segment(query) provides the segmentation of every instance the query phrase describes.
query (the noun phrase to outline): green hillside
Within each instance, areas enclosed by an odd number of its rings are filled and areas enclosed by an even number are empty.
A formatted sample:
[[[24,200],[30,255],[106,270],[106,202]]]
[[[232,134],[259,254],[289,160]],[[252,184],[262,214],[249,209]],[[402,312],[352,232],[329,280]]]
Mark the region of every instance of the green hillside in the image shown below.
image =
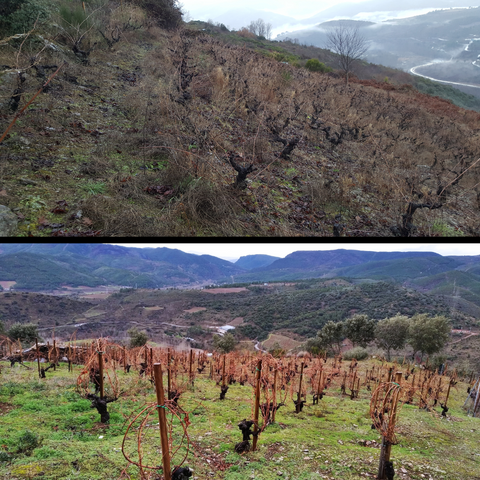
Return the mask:
[[[0,280],[16,280],[15,288],[24,288],[40,290],[45,290],[58,287],[63,284],[74,286],[95,286],[99,285],[103,282],[94,276],[70,269],[64,265],[56,263],[52,258],[37,254],[23,253],[19,253],[12,255],[0,255]]]
[[[469,270],[468,272],[456,271],[450,271],[423,278],[417,278],[411,281],[412,284],[427,290],[432,294],[439,295],[448,295],[453,297],[451,298],[459,297],[480,306],[480,277],[474,274]]]
[[[230,318],[243,317],[244,323],[237,330],[248,338],[266,339],[270,332],[287,331],[302,338],[313,336],[329,321],[341,321],[356,313],[364,313],[378,320],[399,313],[410,316],[420,311],[435,314],[448,314],[449,308],[442,300],[433,296],[413,291],[394,284],[382,282],[340,285],[333,282],[313,281],[309,288],[303,289],[300,283],[297,288],[292,288],[273,285],[269,288],[253,286],[248,288],[248,292],[221,296],[199,295],[191,302],[192,306],[207,307],[206,317],[209,318],[208,312],[227,312]]]
[[[430,275],[452,270],[459,264],[456,261],[446,257],[434,256],[436,257],[410,258],[405,258],[391,261],[371,262],[356,266],[338,269],[335,274],[348,277],[361,278],[388,279],[401,282],[421,276]]]

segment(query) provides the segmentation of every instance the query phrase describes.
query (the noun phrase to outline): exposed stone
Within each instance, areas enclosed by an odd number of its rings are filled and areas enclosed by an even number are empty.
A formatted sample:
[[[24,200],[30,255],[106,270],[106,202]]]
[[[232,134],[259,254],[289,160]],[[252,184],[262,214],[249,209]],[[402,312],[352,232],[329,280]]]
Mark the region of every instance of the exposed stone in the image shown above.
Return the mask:
[[[9,208],[3,205],[0,205],[0,237],[12,236],[16,232],[18,222],[17,217]]]

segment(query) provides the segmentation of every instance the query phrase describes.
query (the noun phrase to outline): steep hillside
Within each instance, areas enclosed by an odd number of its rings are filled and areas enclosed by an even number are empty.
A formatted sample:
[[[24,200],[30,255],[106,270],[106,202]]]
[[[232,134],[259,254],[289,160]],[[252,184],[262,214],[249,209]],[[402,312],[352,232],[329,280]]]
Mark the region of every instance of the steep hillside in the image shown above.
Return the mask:
[[[469,272],[453,271],[450,271],[426,277],[414,279],[411,283],[419,287],[424,291],[428,291],[433,294],[450,296],[452,304],[455,302],[455,298],[462,299],[480,306],[480,276]]]
[[[188,254],[176,249],[162,248],[132,248],[98,244],[71,245],[25,244],[4,244],[0,256],[0,281],[16,281],[15,289],[22,289],[46,291],[67,285],[72,287],[83,286],[114,285],[144,288],[156,288],[167,286],[184,285],[212,281],[246,271],[229,262],[209,255],[198,255]]]
[[[97,278],[90,273],[82,272],[81,269],[73,271],[68,264],[63,264],[54,260],[50,257],[36,254],[26,253],[19,253],[17,254],[0,256],[0,280],[16,282],[16,288],[30,288],[34,290],[46,290],[57,287],[63,284],[68,284],[74,286],[84,285],[87,286],[96,286],[102,283],[101,279]]]
[[[451,103],[420,94],[410,87],[370,81],[347,85],[339,74],[319,74],[281,62],[287,61],[272,48],[269,58],[244,47],[227,44],[189,27],[167,32],[146,21],[146,13],[133,5],[121,10],[111,3],[98,19],[98,28],[106,35],[115,26],[119,41],[105,41],[95,28],[84,33],[93,49],[87,54],[74,53],[66,37],[49,36],[52,47],[41,51],[34,42],[20,47],[19,40],[9,40],[0,47],[0,64],[13,67],[19,61],[26,75],[3,74],[0,95],[3,99],[0,132],[5,130],[13,118],[11,98],[20,83],[23,97],[17,109],[21,109],[48,77],[38,78],[28,60],[37,54],[37,66],[64,66],[10,131],[0,147],[3,204],[14,210],[19,220],[18,234],[40,236],[115,236],[216,235],[431,236],[478,235],[479,216],[477,204],[480,114],[455,107]]]

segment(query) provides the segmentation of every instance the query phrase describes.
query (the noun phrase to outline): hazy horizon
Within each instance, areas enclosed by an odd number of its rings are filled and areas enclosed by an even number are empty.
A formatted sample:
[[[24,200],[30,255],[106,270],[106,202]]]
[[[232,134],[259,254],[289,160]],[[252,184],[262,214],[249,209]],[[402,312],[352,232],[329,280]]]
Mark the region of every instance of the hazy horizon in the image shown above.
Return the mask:
[[[185,0],[181,2],[184,12],[188,14],[187,19],[207,21],[208,20],[225,24],[229,29],[238,29],[249,24],[253,20],[261,18],[266,22],[272,24],[272,39],[282,32],[310,28],[319,23],[315,18],[311,22],[307,22],[309,18],[321,16],[321,12],[325,12],[325,17],[322,21],[344,18],[380,22],[390,19],[397,19],[424,14],[437,9],[466,7],[479,5],[479,0],[468,0],[464,2],[449,0],[420,0],[415,2],[409,0],[399,3],[392,0],[327,0],[321,4],[316,1],[308,0],[295,4],[282,0],[278,1],[268,0],[233,2],[225,3],[218,0],[207,0],[200,3],[196,0]],[[281,16],[290,17],[282,21]]]
[[[450,243],[435,244],[415,243],[347,243],[343,244],[333,243],[245,243],[149,243],[111,244],[120,246],[138,248],[160,248],[164,247],[198,255],[211,255],[234,263],[242,256],[260,254],[269,255],[283,258],[289,254],[298,251],[314,251],[337,250],[343,249],[352,250],[382,252],[433,252],[445,256],[451,255],[462,256],[480,255],[480,244]]]

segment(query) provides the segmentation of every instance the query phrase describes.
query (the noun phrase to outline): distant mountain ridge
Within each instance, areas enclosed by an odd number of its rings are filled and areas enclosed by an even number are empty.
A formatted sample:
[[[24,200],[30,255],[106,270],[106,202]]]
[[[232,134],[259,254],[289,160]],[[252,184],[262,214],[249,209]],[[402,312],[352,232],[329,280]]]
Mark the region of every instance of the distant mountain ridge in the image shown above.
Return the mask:
[[[275,256],[256,254],[258,255],[253,255],[243,256],[238,259],[234,264],[239,267],[244,269],[249,270],[266,267],[281,257],[275,257]]]
[[[142,248],[126,247],[104,244],[3,244],[0,249],[0,280],[18,281],[15,288],[41,290],[42,285],[52,288],[64,285],[80,286],[95,286],[105,284],[146,288],[156,288],[181,285],[194,285],[245,272],[246,271],[227,261],[213,256],[188,254],[177,249],[161,248]]]
[[[185,288],[214,283],[243,283],[342,277],[353,279],[357,282],[370,281],[389,281],[422,291],[444,296],[451,303],[462,303],[463,307],[475,313],[480,305],[480,256],[444,256],[431,252],[377,252],[343,249],[324,251],[296,251],[283,258],[266,255],[245,255],[234,263],[209,255],[196,255],[169,248],[140,248],[101,244],[0,244],[0,281],[17,281],[13,289],[43,291],[64,286],[87,286],[112,285],[142,288],[157,288],[178,286]]]
[[[434,252],[375,252],[339,249],[328,251],[298,251],[287,255],[284,259],[280,259],[261,269],[266,271],[291,269],[294,270],[310,270],[323,272],[327,272],[333,269],[348,267],[374,261],[391,260],[395,260],[401,258],[407,258],[436,256],[442,257]]]

